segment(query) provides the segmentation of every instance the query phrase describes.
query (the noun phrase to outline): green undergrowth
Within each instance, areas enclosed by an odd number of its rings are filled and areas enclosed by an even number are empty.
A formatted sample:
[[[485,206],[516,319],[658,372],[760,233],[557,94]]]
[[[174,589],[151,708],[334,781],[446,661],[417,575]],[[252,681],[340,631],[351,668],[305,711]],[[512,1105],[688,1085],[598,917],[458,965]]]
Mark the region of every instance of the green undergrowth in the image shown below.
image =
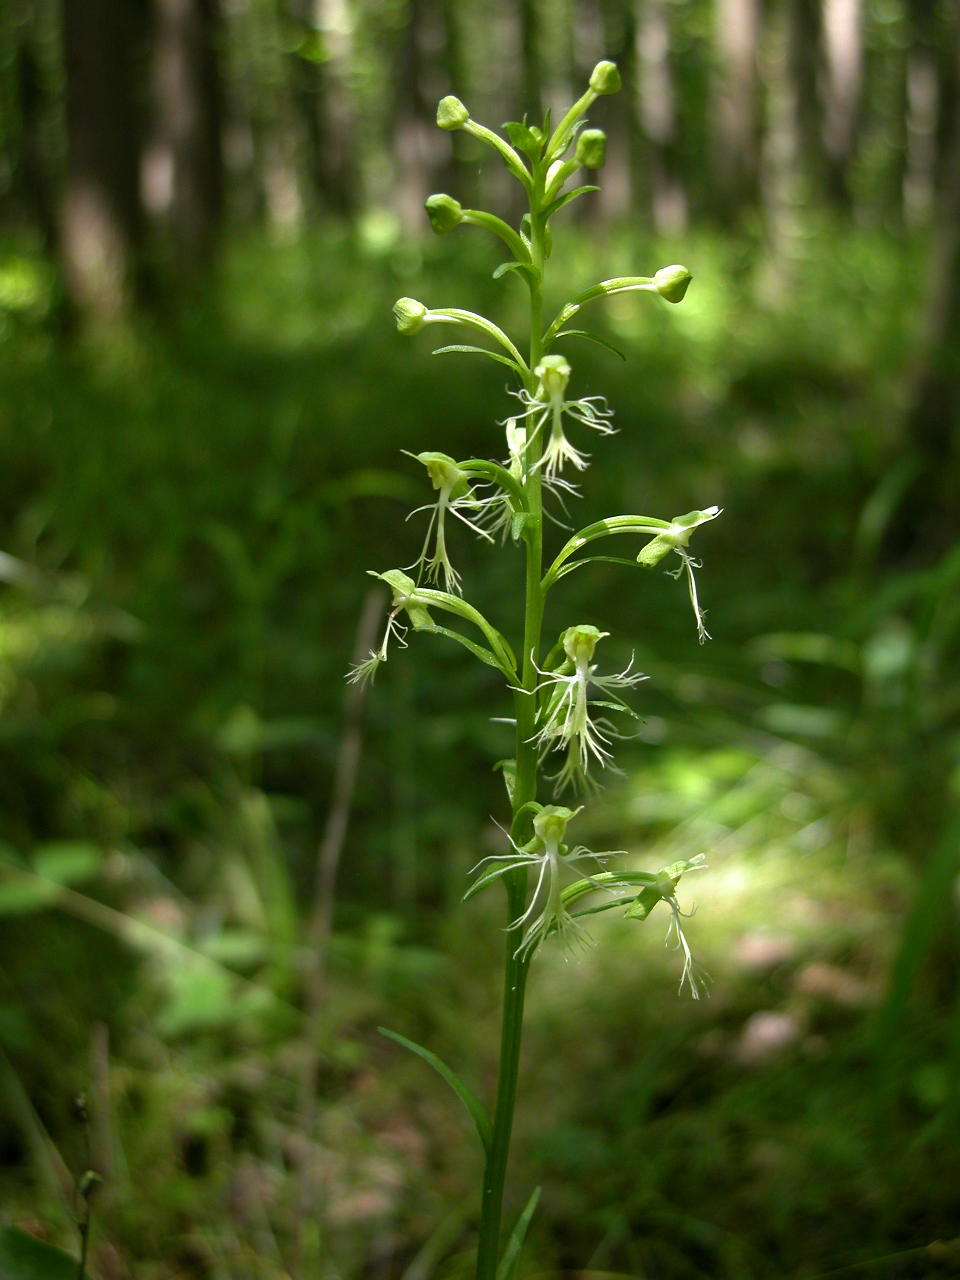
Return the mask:
[[[492,685],[426,636],[429,664],[385,667],[365,719],[368,744],[342,860],[322,1018],[305,1018],[312,884],[342,730],[343,683],[365,588],[343,563],[380,570],[417,554],[417,530],[397,553],[396,515],[418,492],[396,455],[429,447],[441,418],[453,454],[482,432],[478,406],[507,400],[498,371],[443,355],[432,366],[393,333],[389,303],[431,279],[429,305],[444,305],[464,288],[479,302],[511,289],[478,247],[454,263],[443,244],[403,250],[390,224],[369,220],[354,237],[233,246],[217,293],[175,324],[149,320],[108,342],[62,345],[51,328],[51,276],[14,248],[0,255],[0,359],[0,1091],[3,1219],[76,1253],[70,1184],[93,1156],[106,1181],[96,1201],[90,1273],[97,1280],[456,1279],[472,1226],[473,1153],[457,1103],[424,1087],[425,1065],[377,1034],[378,1024],[401,1025],[456,1066],[484,1063],[474,1087],[489,1091],[497,994],[483,899],[457,909],[469,868],[501,838],[488,819],[503,783],[485,767],[505,741],[504,728],[464,709],[490,699]],[[914,343],[920,248],[819,227],[798,239],[774,272],[761,246],[695,233],[682,242],[695,284],[671,316],[610,301],[604,335],[644,361],[583,347],[576,356],[584,395],[600,382],[619,412],[590,508],[685,510],[684,495],[708,490],[724,507],[699,581],[715,641],[699,652],[656,574],[640,583],[605,565],[590,588],[590,622],[650,636],[640,724],[593,839],[653,868],[704,852],[710,869],[684,883],[680,905],[705,904],[686,925],[713,980],[711,1001],[678,1006],[665,918],[609,930],[579,965],[547,957],[537,974],[523,1085],[535,1128],[520,1121],[518,1186],[546,1182],[522,1274],[574,1266],[656,1280],[956,1274],[957,951],[948,926],[956,857],[950,825],[959,762],[957,555],[885,561],[882,534],[910,456],[897,408]],[[619,232],[603,248],[605,264],[675,260],[679,247]],[[505,589],[492,562],[465,548],[483,602]],[[311,1062],[319,1101],[308,1122],[299,1084]],[[596,268],[583,236],[570,270],[588,282]],[[574,576],[563,609],[589,605]],[[87,1127],[71,1111],[77,1091],[91,1102]],[[484,848],[466,843],[487,822]]]

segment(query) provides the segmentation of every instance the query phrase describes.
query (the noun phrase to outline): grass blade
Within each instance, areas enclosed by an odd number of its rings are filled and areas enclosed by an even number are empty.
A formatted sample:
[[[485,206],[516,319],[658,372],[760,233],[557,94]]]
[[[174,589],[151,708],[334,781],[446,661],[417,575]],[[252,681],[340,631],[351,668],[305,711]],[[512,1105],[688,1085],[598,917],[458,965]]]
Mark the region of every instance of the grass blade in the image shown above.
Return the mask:
[[[463,1103],[472,1118],[485,1153],[489,1152],[492,1136],[492,1128],[490,1120],[482,1104],[470,1088],[433,1052],[400,1034],[380,1026],[379,1032],[419,1056],[439,1074]]]
[[[538,1186],[533,1192],[518,1219],[509,1238],[496,1272],[496,1280],[513,1280],[520,1251],[530,1222],[536,1209],[542,1189]]]

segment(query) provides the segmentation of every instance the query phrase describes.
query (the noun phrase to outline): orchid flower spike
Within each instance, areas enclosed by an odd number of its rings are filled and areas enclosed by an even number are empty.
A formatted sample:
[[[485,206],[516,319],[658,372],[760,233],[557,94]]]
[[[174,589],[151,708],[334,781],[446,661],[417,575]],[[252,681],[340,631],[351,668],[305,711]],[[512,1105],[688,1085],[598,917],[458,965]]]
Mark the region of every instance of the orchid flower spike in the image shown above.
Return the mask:
[[[533,819],[534,836],[525,846],[519,846],[509,837],[512,851],[504,855],[494,855],[484,859],[474,868],[474,872],[486,863],[497,862],[504,864],[483,874],[477,883],[485,885],[494,879],[517,868],[535,867],[538,871],[535,887],[525,911],[507,927],[522,934],[514,956],[529,956],[543,939],[554,932],[558,935],[564,948],[570,952],[589,945],[590,940],[583,928],[565,907],[562,898],[565,869],[577,870],[580,877],[592,878],[580,865],[588,860],[594,863],[594,870],[602,868],[606,859],[623,850],[596,854],[581,846],[570,847],[564,841],[567,825],[580,811],[557,805],[549,805],[540,809]],[[616,889],[621,886],[614,880],[609,884],[597,884],[597,889]]]
[[[633,659],[621,673],[599,676],[592,661],[597,642],[608,635],[588,623],[567,628],[561,635],[561,644],[567,659],[557,671],[538,671],[544,678],[536,691],[545,693],[534,741],[546,752],[552,749],[566,750],[567,759],[555,778],[558,793],[571,785],[584,787],[589,784],[589,768],[592,760],[605,769],[611,762],[610,740],[617,735],[607,718],[594,718],[591,709],[595,706],[611,706],[635,715],[615,692],[619,688],[632,688],[649,677],[632,671]],[[591,688],[599,689],[605,697],[598,702],[588,697]]]
[[[382,641],[378,648],[371,650],[367,659],[352,665],[345,676],[348,682],[361,684],[372,683],[381,664],[387,661],[389,642],[395,637],[400,647],[406,647],[405,637],[407,628],[398,621],[398,616],[405,611],[413,628],[431,625],[432,620],[425,604],[418,600],[416,583],[401,570],[397,569],[374,575],[391,587],[393,596]]]
[[[474,532],[488,541],[493,541],[491,534],[478,523],[465,515],[464,511],[477,512],[493,500],[477,498],[467,476],[448,455],[437,452],[422,452],[416,455],[408,454],[425,466],[438,497],[436,501],[417,508],[409,514],[408,519],[422,511],[431,512],[421,553],[416,562],[407,568],[418,568],[429,582],[439,584],[442,577],[444,590],[452,594],[461,594],[460,576],[449,559],[446,544],[445,518],[448,511]]]
[[[572,367],[561,354],[544,355],[534,371],[539,380],[534,395],[523,389],[515,393],[525,407],[518,419],[529,418],[533,424],[528,436],[532,439],[541,428],[550,422],[550,434],[539,463],[548,480],[554,480],[567,462],[578,470],[584,470],[588,464],[588,455],[576,449],[566,437],[563,425],[564,416],[604,435],[612,434],[615,430],[611,423],[612,413],[603,397],[587,397],[576,400],[565,399]]]

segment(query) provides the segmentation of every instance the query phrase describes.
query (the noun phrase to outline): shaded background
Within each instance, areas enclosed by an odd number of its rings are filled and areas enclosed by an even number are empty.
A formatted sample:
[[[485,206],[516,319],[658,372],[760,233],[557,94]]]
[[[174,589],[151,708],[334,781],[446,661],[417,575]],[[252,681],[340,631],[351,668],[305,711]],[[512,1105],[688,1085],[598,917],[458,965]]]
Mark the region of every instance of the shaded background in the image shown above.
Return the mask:
[[[515,215],[515,195],[487,151],[432,124],[435,99],[452,89],[488,124],[571,100],[600,56],[618,60],[625,88],[591,113],[611,137],[601,193],[557,220],[554,277],[571,285],[684,261],[696,279],[681,307],[621,296],[591,317],[627,361],[585,345],[571,352],[578,394],[607,394],[622,431],[595,443],[582,520],[629,509],[665,516],[719,502],[725,516],[698,535],[712,643],[699,649],[682,588],[610,565],[564,582],[547,627],[588,620],[605,629],[611,670],[637,653],[643,726],[618,754],[625,773],[580,820],[579,837],[653,867],[704,851],[711,870],[682,886],[692,942],[714,981],[709,1003],[680,1000],[659,912],[643,925],[606,918],[592,953],[574,965],[547,946],[534,967],[513,1180],[514,1211],[542,1183],[526,1273],[581,1266],[656,1280],[958,1275],[960,1015],[956,992],[960,587],[956,524],[960,268],[960,20],[953,2],[930,0],[488,0],[11,0],[0,17],[0,1082],[3,1218],[76,1251],[74,1179],[90,1165],[102,1173],[90,1267],[95,1280],[450,1279],[469,1273],[478,1159],[465,1117],[423,1064],[376,1034],[381,1023],[433,1046],[487,1096],[493,1084],[502,916],[495,893],[459,906],[468,867],[496,846],[504,797],[489,764],[510,750],[490,708],[510,713],[494,678],[428,637],[391,659],[368,698],[346,694],[341,675],[383,606],[362,573],[414,558],[422,532],[402,517],[424,498],[422,474],[399,449],[498,456],[509,399],[496,370],[396,336],[388,309],[399,293],[488,312],[509,329],[524,314],[517,280],[492,281],[498,250],[474,232],[431,240],[421,206],[432,190]],[[457,543],[470,595],[506,629],[517,627],[519,555]]]

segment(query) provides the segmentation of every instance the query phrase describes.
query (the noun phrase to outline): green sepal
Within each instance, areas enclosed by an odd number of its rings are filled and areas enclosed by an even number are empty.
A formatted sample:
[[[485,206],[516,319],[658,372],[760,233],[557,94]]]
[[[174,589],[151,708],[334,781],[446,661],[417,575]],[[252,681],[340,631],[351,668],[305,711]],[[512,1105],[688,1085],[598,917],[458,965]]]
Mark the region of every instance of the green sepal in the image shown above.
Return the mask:
[[[592,342],[608,350],[618,356],[621,360],[626,361],[626,355],[612,343],[600,336],[585,330],[573,330],[565,329],[555,334],[555,339],[570,336],[576,336]]]
[[[542,212],[542,216],[550,218],[567,204],[585,194],[599,190],[598,186],[594,184],[584,184],[559,196],[548,205]]]
[[[529,1226],[538,1204],[542,1188],[536,1187],[518,1219],[509,1237],[496,1272],[496,1280],[514,1280],[519,1254]]]
[[[432,351],[433,355],[452,353],[469,353],[483,355],[510,368],[522,376],[523,372],[515,362],[505,355],[472,345],[455,344],[443,346]]]
[[[472,1118],[485,1153],[489,1153],[492,1140],[492,1124],[482,1104],[473,1092],[450,1067],[431,1051],[402,1035],[380,1026],[377,1030],[383,1035],[399,1044],[420,1057],[438,1073],[463,1103]]]

